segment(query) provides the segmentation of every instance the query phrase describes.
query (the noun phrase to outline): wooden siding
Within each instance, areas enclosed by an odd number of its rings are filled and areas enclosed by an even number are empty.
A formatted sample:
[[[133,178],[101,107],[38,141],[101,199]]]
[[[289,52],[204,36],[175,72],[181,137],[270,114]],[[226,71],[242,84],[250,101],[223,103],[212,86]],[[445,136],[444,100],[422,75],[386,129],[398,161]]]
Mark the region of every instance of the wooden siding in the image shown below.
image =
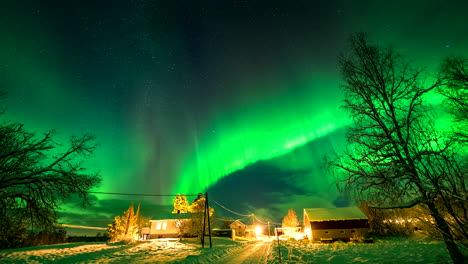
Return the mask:
[[[310,222],[310,226],[313,230],[318,229],[344,229],[365,228],[369,228],[368,220],[366,219],[352,219],[351,220],[347,220],[325,221],[312,221]]]
[[[327,239],[349,241],[355,237],[367,237],[369,230],[369,225],[367,219],[353,219],[349,220],[325,221],[310,222],[309,221],[312,235],[312,240],[316,241],[320,241],[323,239]]]
[[[356,228],[354,229],[323,229],[319,230],[315,229],[312,229],[312,240],[315,241],[320,241],[323,239],[341,240],[346,242],[351,240],[352,238],[357,237],[364,237],[368,236],[369,228]]]

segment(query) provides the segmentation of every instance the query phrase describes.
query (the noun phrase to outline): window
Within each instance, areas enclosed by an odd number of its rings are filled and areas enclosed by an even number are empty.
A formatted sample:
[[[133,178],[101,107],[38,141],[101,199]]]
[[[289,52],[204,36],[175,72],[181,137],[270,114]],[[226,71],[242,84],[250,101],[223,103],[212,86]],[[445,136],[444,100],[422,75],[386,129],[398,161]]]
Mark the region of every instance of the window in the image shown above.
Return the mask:
[[[351,230],[351,233],[355,233],[355,230]]]
[[[330,232],[326,231],[324,233],[328,234]]]
[[[167,222],[164,222],[162,225],[162,229],[165,230],[166,230],[167,226]]]
[[[158,230],[162,229],[161,228],[161,224],[162,223],[158,222],[156,228]]]
[[[342,234],[346,232],[343,230],[340,231],[341,235]]]

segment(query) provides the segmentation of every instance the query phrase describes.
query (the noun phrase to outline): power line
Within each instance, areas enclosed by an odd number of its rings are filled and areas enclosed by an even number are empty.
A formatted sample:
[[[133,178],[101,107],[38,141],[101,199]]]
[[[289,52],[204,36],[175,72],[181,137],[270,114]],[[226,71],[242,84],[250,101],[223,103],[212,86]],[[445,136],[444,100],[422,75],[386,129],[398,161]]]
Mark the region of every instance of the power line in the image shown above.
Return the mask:
[[[99,227],[81,226],[83,225],[76,225],[60,224],[65,227],[76,228],[86,229],[101,230],[107,230],[107,228]]]
[[[229,209],[215,201],[212,201],[222,208],[232,213],[240,216],[244,216],[245,217],[237,220],[241,220],[244,219],[248,217],[252,217],[256,219],[259,222],[264,225],[265,225],[269,224],[261,220],[254,214],[253,213],[248,215],[238,213],[230,209]],[[268,222],[271,224],[280,224],[282,223]]]
[[[212,202],[216,203],[219,206],[228,211],[234,214],[241,216],[249,217],[253,216],[253,214],[247,215],[238,213],[234,211],[229,209],[215,201]]]
[[[264,225],[267,225],[268,223],[271,224],[277,224],[281,225],[281,223],[270,222],[266,223],[261,220],[255,215],[253,213],[253,217],[259,222]]]
[[[236,219],[226,218],[221,218],[217,217],[218,220],[227,221],[233,221],[231,222],[240,221],[246,219],[252,216],[250,216],[249,214],[249,216],[241,218]]]
[[[117,195],[134,196],[143,196],[162,197],[173,197],[181,194],[145,194],[125,193],[105,192],[90,192],[88,193],[99,194]],[[245,217],[237,220],[241,220],[248,217],[253,217],[259,222],[263,224],[267,224],[266,223],[262,221],[254,214],[247,214],[249,215],[239,213],[232,210],[226,207],[215,201],[212,201],[222,208],[231,213],[241,216]],[[200,194],[188,194],[184,196],[197,196]]]
[[[136,196],[145,196],[162,197],[173,197],[180,194],[144,194],[126,193],[120,193],[102,192],[88,192],[90,193],[97,194],[101,194],[118,195]],[[184,195],[186,196],[198,196],[198,194],[187,194],[189,195]],[[182,194],[183,195],[185,194]]]

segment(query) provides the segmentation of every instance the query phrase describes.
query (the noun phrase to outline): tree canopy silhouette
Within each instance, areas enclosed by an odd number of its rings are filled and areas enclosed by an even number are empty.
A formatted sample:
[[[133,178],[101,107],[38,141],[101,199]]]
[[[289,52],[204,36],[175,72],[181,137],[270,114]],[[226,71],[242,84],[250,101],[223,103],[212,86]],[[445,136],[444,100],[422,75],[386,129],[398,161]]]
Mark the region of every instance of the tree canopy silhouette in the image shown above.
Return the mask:
[[[57,228],[57,215],[56,211],[66,199],[81,199],[83,205],[89,204],[89,193],[90,189],[100,183],[100,177],[96,174],[89,174],[83,166],[83,162],[92,155],[95,148],[94,137],[89,135],[84,135],[80,137],[71,137],[68,146],[61,145],[54,141],[55,131],[50,131],[42,135],[27,131],[23,124],[3,121],[0,125],[0,247],[4,248],[13,247],[11,242],[13,238],[9,234],[17,233],[18,228],[24,230],[33,225],[36,229],[49,230]]]
[[[455,124],[456,128],[455,133],[460,141],[468,144],[468,58],[453,56],[444,60],[440,68],[441,73],[441,77],[444,82],[444,84],[440,90],[441,94],[445,96],[446,100],[446,108],[450,114],[451,113],[455,120]]]
[[[348,144],[345,151],[329,160],[330,169],[337,177],[341,188],[360,202],[368,201],[375,206],[394,208],[406,208],[418,204],[426,206],[442,236],[452,259],[457,263],[463,262],[463,257],[455,242],[452,226],[466,223],[466,218],[460,215],[458,224],[444,208],[457,201],[461,202],[467,198],[466,172],[459,167],[461,158],[457,150],[458,146],[446,131],[436,129],[434,122],[435,113],[425,101],[427,96],[443,84],[439,78],[430,83],[423,75],[422,70],[414,68],[405,58],[390,47],[386,48],[371,43],[365,34],[357,33],[350,38],[349,48],[339,56],[339,60],[343,81],[342,88],[346,94],[343,107],[351,116],[353,123],[348,132]]]

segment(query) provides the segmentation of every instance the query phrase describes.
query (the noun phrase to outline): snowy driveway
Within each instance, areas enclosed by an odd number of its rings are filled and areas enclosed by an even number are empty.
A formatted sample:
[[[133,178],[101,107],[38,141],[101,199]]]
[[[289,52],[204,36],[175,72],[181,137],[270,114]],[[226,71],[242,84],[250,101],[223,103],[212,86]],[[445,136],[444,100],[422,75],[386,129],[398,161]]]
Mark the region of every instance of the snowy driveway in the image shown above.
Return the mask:
[[[267,263],[269,256],[271,256],[271,252],[273,243],[272,241],[266,241],[264,242],[258,242],[249,246],[248,246],[241,250],[218,260],[217,259],[217,263],[231,264],[254,263]]]

